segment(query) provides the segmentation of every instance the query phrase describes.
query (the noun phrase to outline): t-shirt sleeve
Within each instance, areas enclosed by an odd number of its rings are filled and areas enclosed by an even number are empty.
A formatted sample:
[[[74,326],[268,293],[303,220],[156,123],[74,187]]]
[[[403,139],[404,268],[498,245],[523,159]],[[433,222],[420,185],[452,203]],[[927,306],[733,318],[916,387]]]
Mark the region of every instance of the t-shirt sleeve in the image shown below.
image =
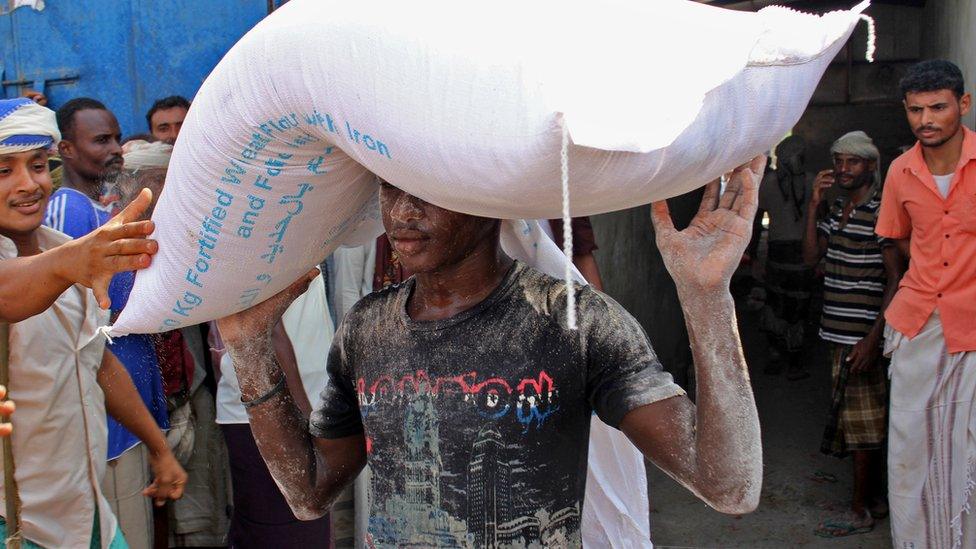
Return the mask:
[[[898,183],[894,178],[897,168],[891,167],[882,192],[881,204],[875,231],[877,235],[894,239],[901,239],[909,237],[911,233],[911,221],[898,192]]]
[[[317,408],[312,412],[309,422],[309,430],[312,435],[319,438],[334,439],[355,435],[364,432],[352,368],[349,359],[348,337],[350,318],[346,318],[341,324],[333,340],[327,362],[328,379]]]
[[[62,190],[53,195],[48,204],[45,217],[44,224],[49,227],[64,233],[73,238],[78,238],[91,232],[99,226],[97,214],[90,200],[79,193]]]
[[[586,334],[585,347],[587,366],[587,391],[590,404],[601,420],[617,429],[624,417],[636,408],[685,393],[673,380],[672,376],[664,370],[652,348],[645,332],[635,319],[613,300],[589,288],[583,288],[580,293],[580,328]]]

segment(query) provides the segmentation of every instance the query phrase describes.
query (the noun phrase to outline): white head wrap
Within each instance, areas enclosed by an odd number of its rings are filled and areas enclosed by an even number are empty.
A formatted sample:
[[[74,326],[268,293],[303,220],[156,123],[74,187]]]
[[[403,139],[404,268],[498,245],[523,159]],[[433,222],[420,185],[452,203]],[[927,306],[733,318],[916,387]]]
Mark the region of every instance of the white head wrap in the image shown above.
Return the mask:
[[[150,143],[143,140],[134,140],[123,145],[124,169],[133,173],[143,169],[158,168],[167,168],[172,154],[173,146],[162,142],[158,142]]]
[[[831,154],[847,154],[871,160],[879,160],[880,154],[872,139],[864,131],[853,131],[844,135],[835,141],[831,148]]]
[[[842,136],[833,143],[830,150],[831,154],[846,154],[855,156],[876,162],[874,184],[881,183],[880,170],[880,153],[873,141],[864,131],[852,131]]]
[[[55,113],[51,110],[38,104],[28,98],[0,99],[0,154],[9,154],[23,152],[40,148],[49,148],[57,144],[61,140],[61,135],[58,129]]]

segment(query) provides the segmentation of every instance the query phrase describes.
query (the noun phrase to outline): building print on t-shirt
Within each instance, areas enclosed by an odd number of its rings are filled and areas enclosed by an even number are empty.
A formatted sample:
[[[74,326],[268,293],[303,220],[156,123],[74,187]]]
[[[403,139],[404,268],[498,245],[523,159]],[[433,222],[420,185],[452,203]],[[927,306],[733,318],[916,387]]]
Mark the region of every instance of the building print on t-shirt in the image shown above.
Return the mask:
[[[586,485],[588,438],[593,411],[610,426],[618,426],[625,414],[634,408],[683,393],[658,362],[640,325],[615,302],[587,287],[578,288],[578,331],[565,329],[565,284],[516,262],[497,289],[479,305],[444,320],[414,321],[405,310],[414,279],[365,297],[347,314],[330,351],[328,365],[330,380],[309,423],[311,435],[333,439],[363,434],[366,443],[369,522],[364,541],[368,547],[481,547],[504,548],[581,547],[580,521]]]
[[[380,450],[379,444],[403,444],[402,490],[395,489],[396,480],[375,470],[371,470],[373,514],[369,522],[373,546],[422,547],[489,547],[502,548],[563,547],[575,545],[580,523],[579,504],[554,510],[533,498],[535,491],[520,489],[536,482],[537,473],[516,457],[518,449],[505,444],[502,431],[530,437],[554,410],[539,407],[553,400],[556,392],[551,378],[543,372],[536,378],[527,378],[514,386],[498,377],[479,382],[475,372],[447,379],[431,379],[422,371],[394,384],[385,377],[371,384],[369,394],[360,394],[364,416],[370,408],[385,405],[403,407],[402,441],[396,441],[396,435],[378,444],[371,435],[370,451]],[[441,452],[441,423],[438,412],[438,403],[475,413],[482,423],[474,435],[469,452],[458,451],[445,457]],[[365,380],[359,379],[359,387],[366,387]],[[452,502],[444,501],[445,490]],[[508,430],[499,424],[510,423]]]

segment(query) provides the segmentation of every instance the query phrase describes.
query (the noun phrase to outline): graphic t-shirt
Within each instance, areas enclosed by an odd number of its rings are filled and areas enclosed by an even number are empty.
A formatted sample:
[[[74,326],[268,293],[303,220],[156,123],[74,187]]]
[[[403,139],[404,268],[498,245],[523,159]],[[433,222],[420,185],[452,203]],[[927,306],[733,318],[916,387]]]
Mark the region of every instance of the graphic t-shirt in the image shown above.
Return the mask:
[[[516,262],[497,289],[482,303],[448,319],[427,322],[410,320],[405,308],[415,280],[364,297],[343,319],[328,358],[329,383],[310,422],[311,433],[317,437],[336,438],[365,433],[367,444],[370,518],[366,544],[378,547],[580,547],[580,519],[585,485],[590,418],[594,410],[605,423],[616,427],[631,409],[684,393],[662,368],[639,324],[613,300],[587,287],[577,288],[578,331],[565,328],[565,283]]]

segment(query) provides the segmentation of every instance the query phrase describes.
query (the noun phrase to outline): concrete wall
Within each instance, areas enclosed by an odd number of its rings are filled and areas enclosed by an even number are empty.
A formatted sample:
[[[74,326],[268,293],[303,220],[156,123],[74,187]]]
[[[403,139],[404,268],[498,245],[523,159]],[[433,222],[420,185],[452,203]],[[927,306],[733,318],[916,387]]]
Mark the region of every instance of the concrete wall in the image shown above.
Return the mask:
[[[929,0],[924,8],[923,17],[922,50],[924,58],[941,58],[950,60],[960,66],[966,80],[966,90],[971,93],[976,89],[976,0]],[[976,128],[976,108],[965,118],[965,124],[971,128]]]

